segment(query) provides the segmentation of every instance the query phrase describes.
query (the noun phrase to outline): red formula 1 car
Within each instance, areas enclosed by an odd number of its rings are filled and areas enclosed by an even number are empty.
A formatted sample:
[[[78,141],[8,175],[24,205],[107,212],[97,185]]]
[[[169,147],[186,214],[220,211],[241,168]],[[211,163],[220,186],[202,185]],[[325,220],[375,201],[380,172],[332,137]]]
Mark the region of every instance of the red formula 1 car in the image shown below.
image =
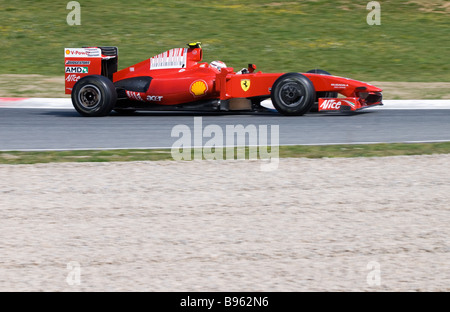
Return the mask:
[[[65,92],[71,96],[74,107],[82,116],[106,116],[113,110],[123,114],[140,110],[156,110],[237,111],[241,110],[260,111],[266,109],[260,105],[262,101],[270,98],[277,111],[285,115],[302,115],[312,110],[325,111],[354,111],[371,106],[382,105],[382,90],[367,83],[331,75],[321,70],[313,70],[306,73],[264,73],[255,71],[256,66],[252,64],[238,72],[219,61],[208,63],[202,62],[203,53],[200,43],[190,43],[187,48],[178,48],[170,50],[122,70],[118,71],[118,51],[117,47],[65,48]]]

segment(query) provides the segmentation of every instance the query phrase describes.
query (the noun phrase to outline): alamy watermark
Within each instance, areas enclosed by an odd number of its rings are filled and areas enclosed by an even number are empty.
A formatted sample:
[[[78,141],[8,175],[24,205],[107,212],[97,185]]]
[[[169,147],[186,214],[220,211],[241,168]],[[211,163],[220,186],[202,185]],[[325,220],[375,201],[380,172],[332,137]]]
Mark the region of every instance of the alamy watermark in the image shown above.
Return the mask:
[[[202,117],[194,117],[194,125],[193,129],[185,124],[177,125],[172,128],[171,137],[178,138],[172,145],[171,153],[174,160],[212,160],[235,159],[242,160],[246,159],[253,160],[262,160],[261,167],[261,171],[271,171],[278,168],[279,160],[279,125],[261,125],[257,126],[252,124],[244,127],[243,125],[225,125],[225,133],[222,126],[212,124],[204,127]],[[208,139],[204,144],[204,139]]]
[[[371,261],[366,265],[367,270],[371,270],[370,271],[367,275],[366,280],[368,285],[371,286],[380,286],[381,284],[381,267],[379,263],[375,261]]]
[[[368,25],[381,25],[381,6],[379,2],[377,1],[372,1],[367,4],[366,9],[370,11],[367,16],[366,20]]]
[[[81,268],[80,263],[76,262],[77,261],[72,261],[68,263],[67,264],[67,268],[69,271],[68,276],[67,274],[66,280],[67,284],[71,286],[80,285],[81,283]]]
[[[66,20],[68,25],[71,26],[77,25],[81,25],[81,6],[79,2],[77,1],[70,1],[69,3],[68,1],[66,8],[67,10],[71,10],[72,11],[68,13]]]

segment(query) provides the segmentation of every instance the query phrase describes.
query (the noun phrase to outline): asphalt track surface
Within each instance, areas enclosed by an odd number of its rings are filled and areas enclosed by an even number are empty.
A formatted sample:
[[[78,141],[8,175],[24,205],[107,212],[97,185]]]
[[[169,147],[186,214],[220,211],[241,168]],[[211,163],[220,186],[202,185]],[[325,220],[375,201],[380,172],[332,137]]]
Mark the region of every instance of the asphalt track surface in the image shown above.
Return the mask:
[[[236,113],[230,114],[182,112],[139,112],[132,116],[122,116],[112,113],[109,117],[97,118],[82,118],[75,110],[61,109],[30,109],[0,108],[0,150],[50,150],[95,149],[158,148],[170,148],[181,136],[171,137],[173,127],[179,125],[186,125],[191,129],[192,145],[194,145],[194,117],[201,117],[202,129],[209,125],[217,125],[221,127],[225,136],[227,125],[241,125],[245,127],[249,125],[267,125],[269,135],[276,128],[271,126],[279,126],[279,145],[340,144],[410,142],[427,142],[450,141],[450,109],[418,110],[404,110],[375,108],[351,114],[327,113],[312,113],[297,117],[286,117],[275,112],[257,113]],[[202,137],[202,144],[208,141],[208,137]]]

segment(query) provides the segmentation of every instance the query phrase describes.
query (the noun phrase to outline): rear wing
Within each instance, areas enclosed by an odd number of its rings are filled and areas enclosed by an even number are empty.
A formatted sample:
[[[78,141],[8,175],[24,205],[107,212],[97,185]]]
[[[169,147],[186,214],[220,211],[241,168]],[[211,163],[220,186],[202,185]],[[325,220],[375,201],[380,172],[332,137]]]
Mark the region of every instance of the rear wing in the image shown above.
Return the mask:
[[[83,48],[64,48],[65,64],[65,94],[71,94],[73,87],[78,80],[89,75],[102,75],[112,80],[114,74],[118,69],[118,47],[85,47]]]

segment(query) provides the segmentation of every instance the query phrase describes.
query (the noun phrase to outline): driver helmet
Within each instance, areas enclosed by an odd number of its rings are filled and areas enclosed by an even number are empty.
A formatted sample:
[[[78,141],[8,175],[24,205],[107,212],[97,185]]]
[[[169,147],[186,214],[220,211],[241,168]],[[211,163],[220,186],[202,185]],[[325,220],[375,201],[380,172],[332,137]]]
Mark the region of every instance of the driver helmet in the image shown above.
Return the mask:
[[[225,63],[221,61],[212,61],[209,65],[210,68],[214,68],[218,70],[220,72],[222,68],[226,68],[227,67]]]

